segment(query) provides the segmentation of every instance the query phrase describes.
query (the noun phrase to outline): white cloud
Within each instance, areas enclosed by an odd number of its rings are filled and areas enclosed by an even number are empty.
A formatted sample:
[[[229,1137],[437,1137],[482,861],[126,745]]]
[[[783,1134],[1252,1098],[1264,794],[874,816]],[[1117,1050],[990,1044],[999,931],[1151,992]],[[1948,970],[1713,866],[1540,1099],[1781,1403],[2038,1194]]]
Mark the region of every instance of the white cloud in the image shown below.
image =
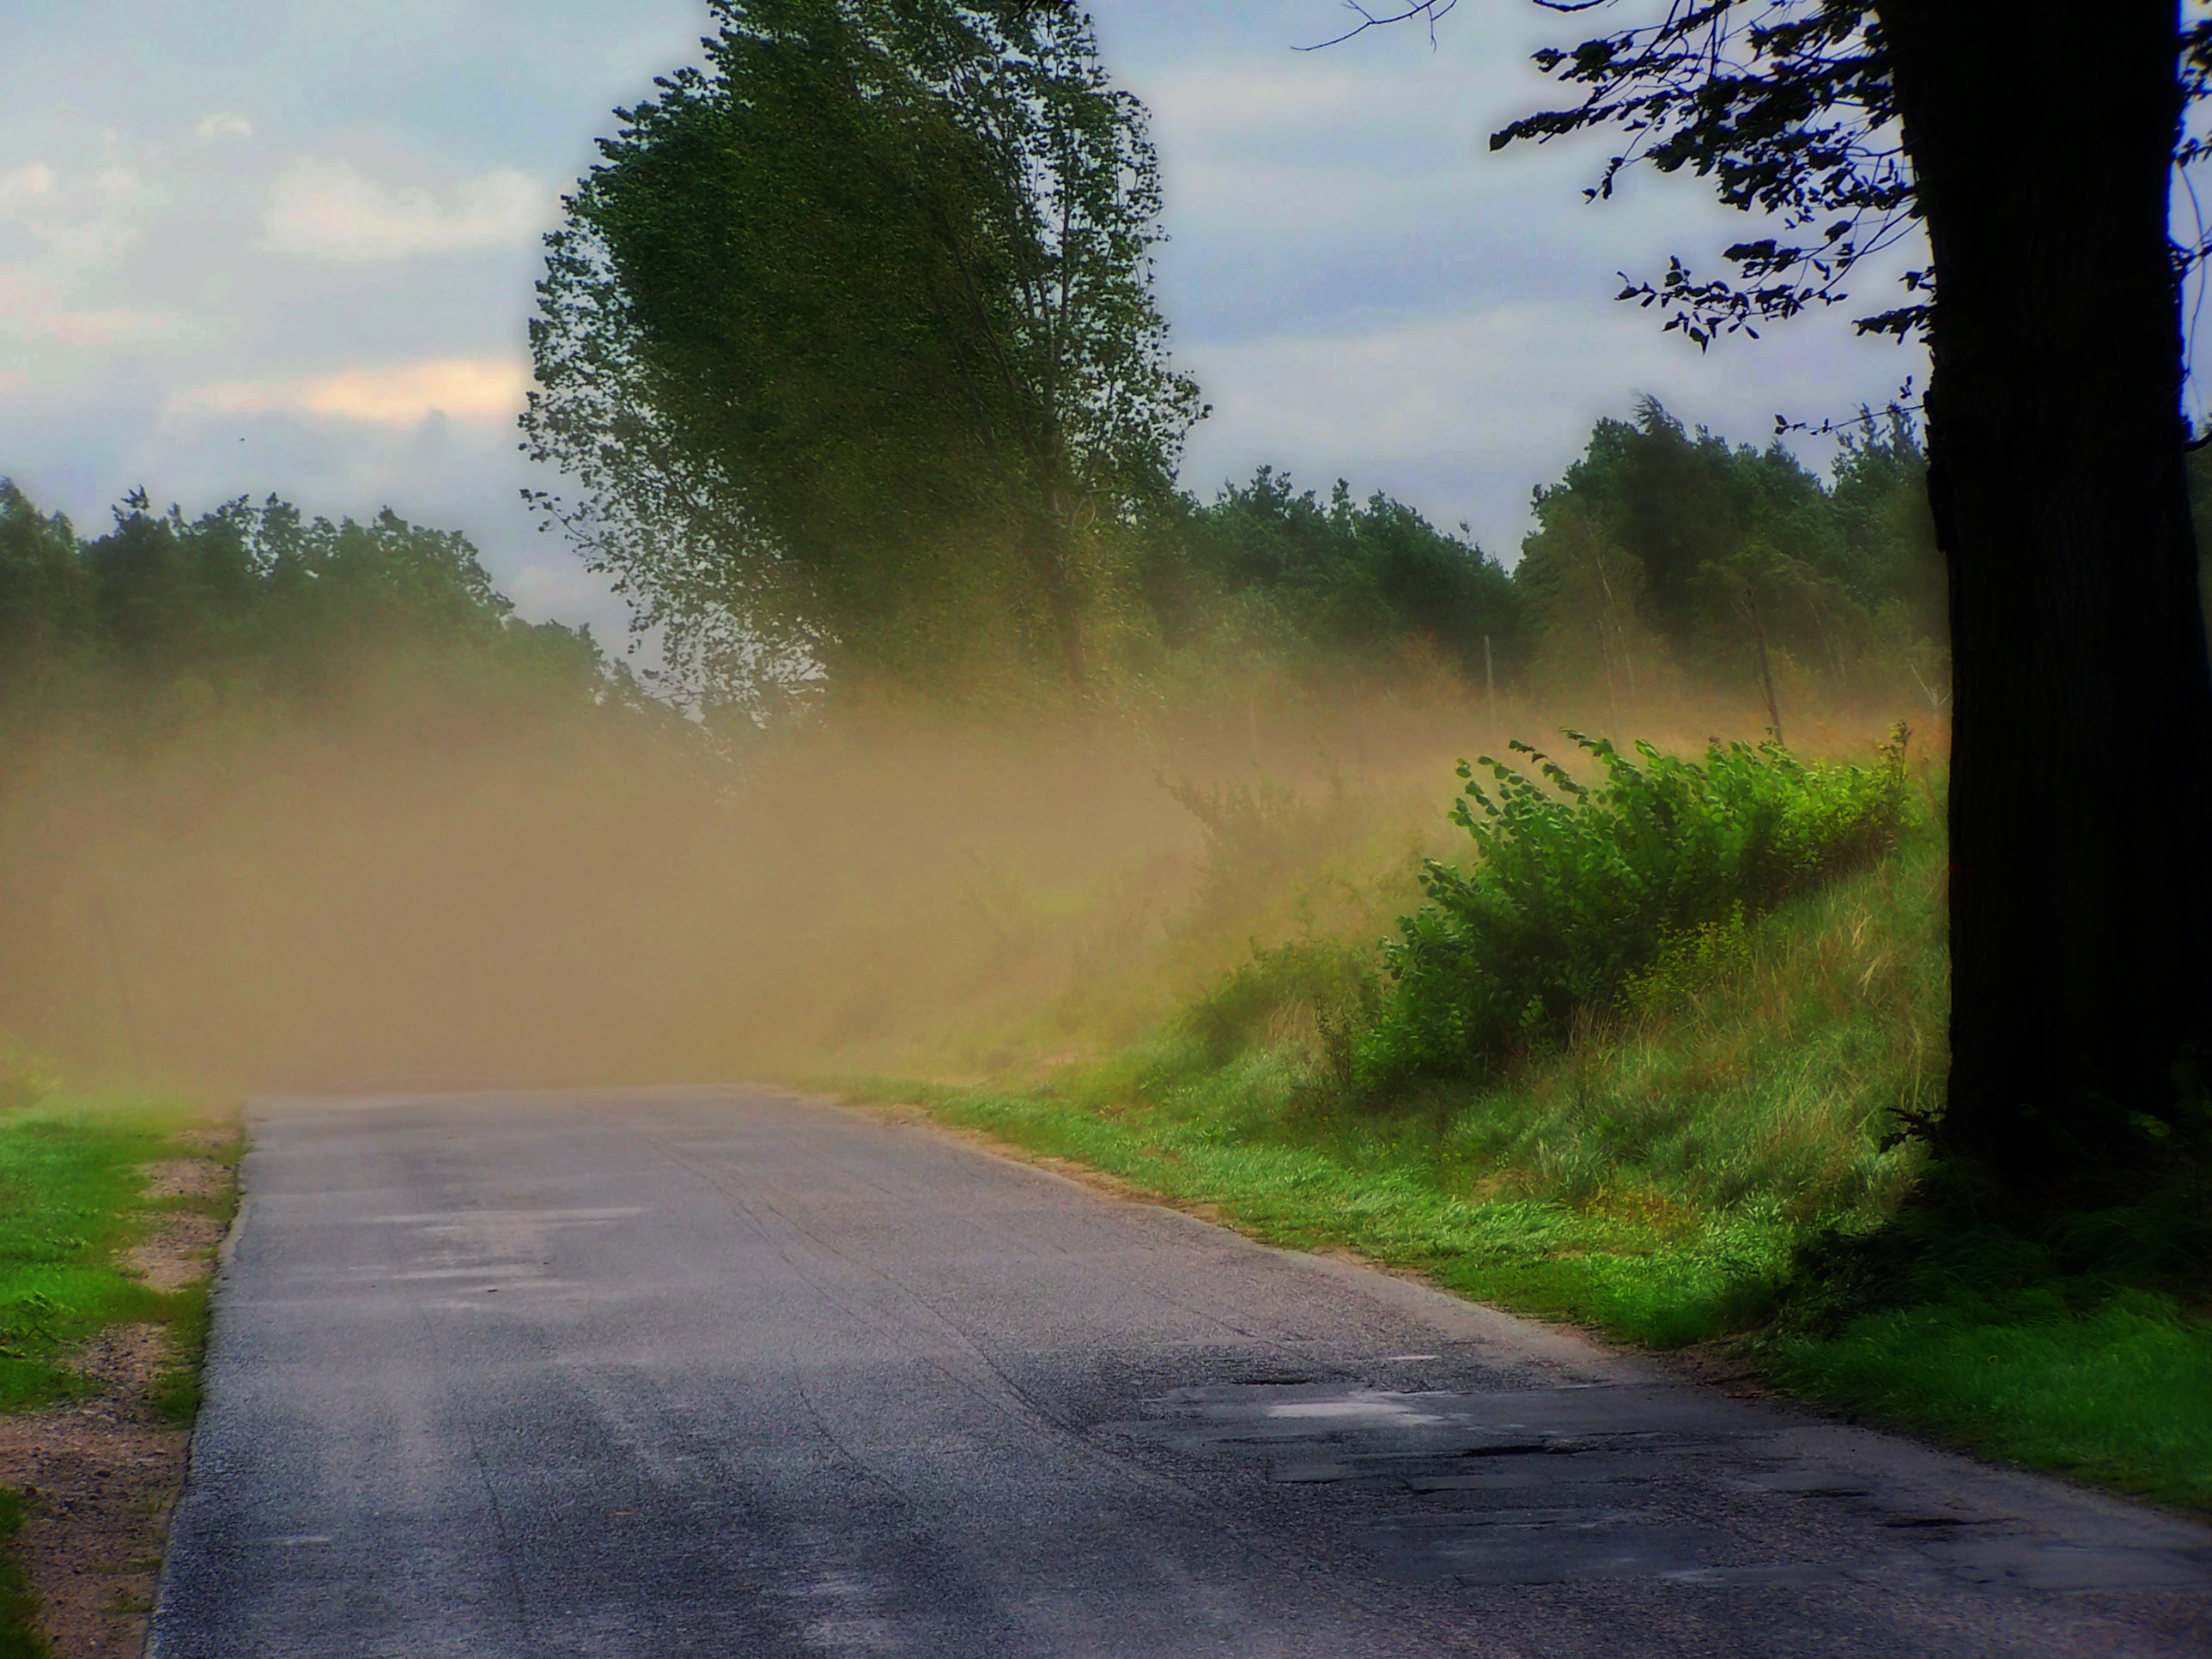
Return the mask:
[[[365,177],[349,164],[305,157],[287,167],[273,183],[266,206],[262,246],[272,251],[306,258],[356,262],[392,260],[422,253],[463,251],[524,240],[543,227],[553,208],[554,194],[535,179],[514,169],[495,169],[441,191],[391,187]]]
[[[410,427],[437,413],[459,422],[504,422],[520,410],[531,378],[528,365],[514,360],[451,357],[372,369],[350,369],[324,376],[284,380],[236,381],[208,386],[171,398],[166,412],[183,414],[256,414],[276,411],[304,412],[383,425]]]
[[[191,324],[173,312],[124,307],[68,313],[47,319],[44,325],[50,338],[59,343],[75,346],[102,347],[164,338],[174,338],[191,331]]]
[[[57,178],[52,168],[43,162],[27,164],[0,173],[0,211],[51,197],[56,186]]]
[[[32,162],[0,173],[0,218],[15,217],[64,267],[80,270],[112,265],[143,234],[143,221],[161,203],[161,193],[131,167],[114,157],[111,134],[108,158],[93,172],[74,172],[66,179],[46,162]]]
[[[235,112],[216,112],[201,119],[195,129],[196,136],[205,142],[228,138],[251,138],[254,131],[249,117]]]
[[[50,222],[33,225],[33,233],[67,266],[82,269],[112,266],[144,234],[143,226],[120,215],[89,217],[73,223]]]
[[[5,319],[23,318],[44,310],[52,303],[52,286],[24,264],[0,264],[0,333],[7,332]]]

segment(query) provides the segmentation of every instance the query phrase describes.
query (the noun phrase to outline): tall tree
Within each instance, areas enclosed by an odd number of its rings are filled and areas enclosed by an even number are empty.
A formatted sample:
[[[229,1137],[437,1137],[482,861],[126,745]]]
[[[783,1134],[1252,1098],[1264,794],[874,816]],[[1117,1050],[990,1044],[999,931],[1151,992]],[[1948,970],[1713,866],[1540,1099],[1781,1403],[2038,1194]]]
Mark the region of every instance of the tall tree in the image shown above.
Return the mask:
[[[1701,427],[1693,434],[1653,398],[1639,399],[1633,422],[1601,418],[1584,454],[1534,497],[1535,532],[1525,540],[1514,580],[1528,592],[1543,634],[1553,643],[1553,674],[1583,654],[1573,642],[1589,635],[1594,598],[1603,612],[1604,583],[1568,575],[1594,557],[1638,573],[1637,619],[1651,625],[1672,662],[1709,683],[1753,692],[1767,705],[1770,725],[1781,725],[1774,688],[1778,665],[1824,681],[1831,696],[1925,690],[1943,629],[1942,562],[1935,550],[1916,421],[1901,408],[1846,430],[1831,489],[1776,440],[1763,449],[1734,445]]]
[[[659,81],[658,97],[628,112],[552,237],[532,340],[539,387],[523,421],[531,453],[571,472],[580,499],[542,502],[697,665],[758,678],[805,660],[922,679],[1009,631],[1044,649],[1079,695],[1091,673],[1085,624],[1103,577],[1099,530],[1170,484],[1182,436],[1198,413],[1195,387],[1171,370],[1150,283],[1160,192],[1142,107],[1104,76],[1089,19],[1069,5],[1034,0],[716,0],[706,65]]]
[[[82,543],[65,517],[43,515],[11,481],[0,476],[0,726],[36,735],[55,719],[159,710],[164,720],[187,720],[216,704],[325,710],[365,689],[385,692],[384,671],[402,661],[412,691],[444,677],[477,694],[499,688],[520,704],[533,698],[582,706],[640,701],[629,676],[606,664],[587,630],[519,620],[465,535],[410,524],[386,508],[368,522],[310,518],[273,495],[257,507],[242,496],[188,520],[177,506],[158,513],[137,490],[125,500],[108,533]]]
[[[1224,485],[1210,506],[1186,499],[1149,518],[1146,527],[1152,556],[1143,574],[1164,637],[1179,646],[1210,632],[1216,644],[1251,629],[1345,658],[1391,659],[1419,638],[1476,682],[1517,666],[1520,598],[1512,579],[1497,561],[1468,539],[1438,530],[1415,509],[1378,491],[1356,503],[1347,482],[1339,479],[1325,503],[1313,490],[1296,490],[1288,474],[1263,465],[1247,485]]]
[[[2179,1113],[2202,1109],[2188,1062],[2212,1048],[2212,692],[2184,473],[2182,276],[2201,250],[2176,250],[2168,211],[2187,95],[2203,90],[2212,27],[2183,29],[2174,0],[2031,0],[1995,9],[1944,0],[1668,0],[1628,27],[1537,56],[1540,68],[1584,92],[1581,103],[1514,122],[1492,147],[1612,127],[1626,136],[1590,195],[1638,163],[1709,179],[1726,204],[1770,216],[1778,232],[1728,247],[1729,275],[1700,276],[1678,257],[1662,279],[1626,289],[1698,344],[1846,299],[1848,281],[1871,258],[1924,229],[1927,260],[1905,273],[1904,303],[1860,320],[1861,329],[1927,339],[1929,498],[1948,574],[1955,690],[1951,782],[1952,1076],[1939,1138],[2026,1195],[2045,1197],[2143,1173]],[[1426,0],[1359,25],[1441,16],[1453,0]]]

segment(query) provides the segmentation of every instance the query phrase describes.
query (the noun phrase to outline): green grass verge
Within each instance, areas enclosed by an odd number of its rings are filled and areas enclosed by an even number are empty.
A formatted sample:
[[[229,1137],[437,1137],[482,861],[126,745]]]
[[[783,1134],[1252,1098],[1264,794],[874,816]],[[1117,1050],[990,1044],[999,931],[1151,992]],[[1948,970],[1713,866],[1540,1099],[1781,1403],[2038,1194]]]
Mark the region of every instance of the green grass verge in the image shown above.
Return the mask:
[[[82,1393],[86,1385],[61,1363],[67,1352],[106,1326],[149,1321],[190,1330],[204,1315],[204,1292],[163,1294],[128,1273],[120,1259],[161,1211],[204,1210],[227,1218],[228,1200],[149,1199],[140,1166],[180,1155],[177,1135],[205,1118],[187,1103],[119,1097],[62,1097],[0,1117],[0,1413],[15,1413]]]
[[[1881,1237],[1914,1188],[1921,1158],[1911,1146],[1884,1148],[1899,1104],[1924,1105],[1942,1083],[1945,1003],[1941,837],[1924,830],[1887,861],[1700,946],[1704,958],[1626,1023],[1587,1028],[1554,1053],[1530,1057],[1499,1087],[1441,1089],[1384,1110],[1363,1109],[1327,1086],[1326,1036],[1289,1000],[1273,1015],[1267,1039],[1227,1058],[1186,1030],[1033,1084],[988,1087],[840,1079],[849,1099],[915,1102],[940,1120],[1097,1169],[1270,1242],[1297,1248],[1346,1247],[1469,1297],[1650,1346],[1733,1341],[1788,1391],[1981,1452],[2183,1505],[2212,1510],[2212,1325],[2202,1318],[2203,1253],[2133,1262],[2118,1249],[2090,1267],[2018,1240],[1997,1277],[1959,1240],[1922,1240],[1924,1273],[1843,1306],[1822,1303],[1820,1241]]]
[[[1786,1340],[1774,1358],[1773,1375],[1786,1389],[1856,1414],[1917,1430],[1977,1450],[2112,1489],[2212,1512],[2212,1323],[2189,1315],[2172,1297],[2135,1289],[2082,1311],[1947,1304],[1899,1309],[1863,1319],[1830,1341]]]
[[[235,1201],[233,1192],[207,1198],[149,1198],[140,1165],[199,1152],[180,1144],[180,1134],[210,1123],[205,1109],[188,1102],[113,1095],[62,1097],[0,1113],[0,1413],[16,1413],[84,1395],[92,1387],[65,1364],[70,1351],[107,1326],[129,1322],[160,1322],[171,1333],[172,1359],[155,1389],[154,1408],[171,1421],[187,1425],[196,1411],[208,1313],[205,1284],[167,1294],[153,1289],[124,1268],[123,1256],[164,1212],[200,1211],[227,1223]],[[20,1527],[27,1507],[22,1496],[0,1489],[0,1659],[44,1659],[50,1650],[36,1627],[36,1602],[8,1541]]]

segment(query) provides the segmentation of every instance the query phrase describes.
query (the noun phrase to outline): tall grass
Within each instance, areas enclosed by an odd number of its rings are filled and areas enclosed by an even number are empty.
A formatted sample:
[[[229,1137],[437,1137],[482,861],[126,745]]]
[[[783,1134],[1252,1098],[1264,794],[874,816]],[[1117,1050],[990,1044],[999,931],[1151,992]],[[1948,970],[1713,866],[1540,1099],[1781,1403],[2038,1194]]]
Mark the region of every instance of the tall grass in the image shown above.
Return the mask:
[[[1633,759],[1604,739],[1567,733],[1600,769],[1600,781],[1588,785],[1525,743],[1512,745],[1540,770],[1535,777],[1489,757],[1458,767],[1463,787],[1449,816],[1469,836],[1475,857],[1462,868],[1432,860],[1422,870],[1427,901],[1383,949],[1395,987],[1375,1027],[1357,1046],[1356,1071],[1363,1086],[1387,1088],[1416,1078],[1480,1073],[1515,1047],[1553,1039],[1570,1022],[1611,1006],[1639,976],[1727,920],[1764,909],[1877,856],[1894,843],[1905,816],[1905,726],[1899,724],[1874,769],[1847,764],[1803,764],[1778,745],[1710,744],[1701,764],[1639,743]],[[1478,767],[1492,775],[1496,794],[1474,777]]]

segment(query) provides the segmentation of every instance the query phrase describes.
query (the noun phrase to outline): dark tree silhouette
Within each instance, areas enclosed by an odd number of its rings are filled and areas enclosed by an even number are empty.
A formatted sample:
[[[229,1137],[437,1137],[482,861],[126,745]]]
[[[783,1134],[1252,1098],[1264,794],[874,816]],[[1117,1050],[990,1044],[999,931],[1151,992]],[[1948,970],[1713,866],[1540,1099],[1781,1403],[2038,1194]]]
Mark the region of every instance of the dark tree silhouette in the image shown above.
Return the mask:
[[[2186,100],[2203,89],[2212,25],[2184,29],[2174,0],[2030,0],[1997,10],[1931,0],[1671,0],[1626,27],[1537,56],[1540,68],[1583,93],[1579,104],[1519,119],[1492,137],[1492,148],[1609,128],[1624,140],[1589,193],[1601,199],[1632,166],[1693,173],[1774,232],[1726,248],[1724,275],[1699,274],[1677,256],[1663,277],[1623,289],[1698,345],[1848,299],[1847,282],[1874,257],[1925,231],[1926,261],[1905,273],[1902,303],[1859,319],[1860,329],[1927,340],[1929,495],[1948,575],[1955,687],[1950,809],[1953,1006],[1951,1088],[1934,1137],[2030,1200],[2086,1197],[2153,1173],[2182,1118],[2204,1109],[2191,1059],[2212,1042],[2212,695],[2184,470],[2182,282],[2203,250],[2176,248],[2168,222],[2173,167],[2197,158],[2183,131]],[[1363,14],[1354,29],[1442,17],[1454,0]]]

